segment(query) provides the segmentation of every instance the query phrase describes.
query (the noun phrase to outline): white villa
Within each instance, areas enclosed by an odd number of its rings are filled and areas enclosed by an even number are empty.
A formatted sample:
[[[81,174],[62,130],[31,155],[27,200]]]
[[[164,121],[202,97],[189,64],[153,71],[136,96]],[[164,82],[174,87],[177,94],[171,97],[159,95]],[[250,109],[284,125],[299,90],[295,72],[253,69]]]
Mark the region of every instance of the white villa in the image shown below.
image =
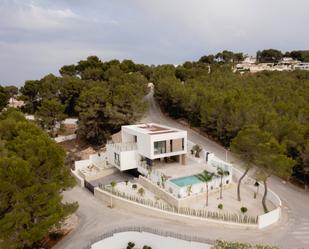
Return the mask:
[[[151,123],[152,124],[145,124],[122,126],[121,135],[122,143],[111,143],[106,145],[108,163],[123,171],[131,169],[137,169],[141,162],[146,161],[147,165],[152,166],[154,162],[169,158],[179,162],[184,165],[187,151],[187,132],[185,131],[165,126]]]
[[[153,123],[147,124],[142,124],[123,126],[121,132],[121,143],[111,143],[107,144],[106,149],[107,164],[115,167],[121,171],[136,169],[141,176],[139,178],[140,183],[146,186],[156,192],[158,188],[177,198],[184,198],[188,196],[205,192],[205,183],[201,182],[195,175],[199,174],[205,170],[215,174],[220,167],[231,174],[224,176],[223,183],[224,186],[232,182],[232,166],[229,164],[217,158],[213,154],[203,150],[199,158],[197,158],[189,153],[187,147],[190,146],[190,151],[194,144],[187,140],[187,131]],[[220,188],[221,180],[219,177],[215,176],[209,185],[209,191],[215,190]]]
[[[76,161],[72,171],[79,185],[86,188],[94,194],[98,199],[109,202],[111,206],[118,203],[146,208],[150,207],[159,210],[174,212],[181,215],[215,219],[242,224],[244,216],[239,209],[243,203],[239,203],[236,198],[233,198],[236,188],[234,182],[243,174],[229,163],[220,159],[204,148],[197,149],[196,145],[187,139],[187,131],[153,123],[122,126],[121,132],[114,134],[113,142],[107,143],[105,150],[90,155],[89,159]],[[257,190],[252,179],[247,178],[243,190],[243,197],[246,201],[246,206],[250,211],[248,220],[244,222],[250,226],[262,228],[274,223],[279,220],[281,212],[281,202],[277,195],[270,190],[268,204],[272,211],[264,215],[260,215],[257,221],[257,216],[264,211],[257,204],[261,200],[263,185],[257,198],[253,197]],[[205,171],[213,175],[206,185],[197,175]],[[233,214],[225,216],[218,210],[218,204],[224,204],[224,209]],[[208,201],[208,191],[212,200],[205,210],[205,195]],[[224,190],[224,199],[216,197]],[[218,169],[222,169],[226,174],[219,176]]]

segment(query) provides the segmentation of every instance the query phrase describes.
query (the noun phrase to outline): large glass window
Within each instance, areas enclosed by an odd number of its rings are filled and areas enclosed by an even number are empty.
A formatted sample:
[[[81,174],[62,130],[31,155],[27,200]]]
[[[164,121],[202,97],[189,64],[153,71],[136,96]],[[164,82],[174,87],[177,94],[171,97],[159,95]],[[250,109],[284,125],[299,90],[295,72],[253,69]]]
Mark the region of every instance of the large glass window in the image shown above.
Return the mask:
[[[166,141],[157,141],[155,142],[154,143],[154,153],[155,155],[160,154],[166,153]]]
[[[114,153],[114,161],[116,165],[120,166],[120,155],[118,153]]]

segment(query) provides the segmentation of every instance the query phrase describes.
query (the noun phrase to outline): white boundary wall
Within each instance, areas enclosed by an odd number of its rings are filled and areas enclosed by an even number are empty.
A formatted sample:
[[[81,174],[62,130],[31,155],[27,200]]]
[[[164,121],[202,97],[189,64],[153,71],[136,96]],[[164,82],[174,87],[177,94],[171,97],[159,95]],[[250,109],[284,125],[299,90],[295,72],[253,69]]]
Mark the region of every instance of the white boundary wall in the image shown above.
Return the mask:
[[[70,134],[72,135],[63,136],[59,136],[54,138],[54,139],[56,143],[60,143],[62,142],[76,139],[76,134]]]
[[[268,189],[267,199],[271,201],[276,207],[275,209],[267,213],[258,216],[258,225],[259,229],[261,229],[269,226],[279,221],[281,217],[281,211],[282,202],[278,195],[275,193],[270,189]],[[250,185],[246,185],[247,188],[251,188],[254,189],[253,182],[254,184],[254,180],[247,175],[243,180],[244,183],[248,180],[252,182],[252,184]],[[238,180],[243,173],[239,170],[234,168],[233,173],[234,173],[234,177]],[[260,185],[260,191],[264,193],[264,185]]]
[[[208,222],[218,224],[229,227],[235,227],[247,229],[257,229],[259,225],[255,224],[239,223],[220,220],[216,220],[212,219],[178,213],[159,209],[159,208],[152,207],[141,204],[112,194],[99,188],[100,187],[94,187],[94,196],[100,200],[106,203],[110,204],[112,199],[113,205],[121,205],[127,208],[134,208],[135,211],[139,210],[146,211],[150,211],[156,213],[161,216],[166,218],[173,217],[182,221],[186,220],[185,219],[201,221],[202,222]]]
[[[165,237],[150,233],[146,232],[134,232],[128,231],[130,232],[123,232],[114,234],[112,237],[107,238],[95,243],[91,247],[91,249],[113,249],[126,248],[129,241],[136,243],[135,244],[135,248],[143,248],[144,245],[150,246],[153,249],[169,249],[173,248],[182,249],[210,249],[211,245],[207,244],[190,241],[183,240],[170,237]]]

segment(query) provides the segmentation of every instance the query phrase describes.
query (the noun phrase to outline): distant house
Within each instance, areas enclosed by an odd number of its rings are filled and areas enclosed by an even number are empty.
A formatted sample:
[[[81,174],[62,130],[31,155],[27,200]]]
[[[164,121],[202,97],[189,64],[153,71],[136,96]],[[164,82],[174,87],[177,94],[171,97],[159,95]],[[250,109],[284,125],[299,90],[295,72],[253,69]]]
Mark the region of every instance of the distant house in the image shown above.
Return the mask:
[[[309,70],[309,62],[302,62],[304,63],[300,63],[294,66],[294,69],[297,70]]]
[[[35,121],[36,119],[34,115],[25,115],[25,117],[26,119],[31,121]]]
[[[238,72],[242,73],[247,72],[255,73],[263,71],[291,71],[296,69],[303,70],[309,70],[309,63],[303,63],[290,57],[284,57],[277,63],[256,63],[256,59],[253,57],[246,57],[244,61],[236,65],[234,69],[234,72]]]
[[[17,98],[11,97],[9,100],[8,107],[17,108],[19,108],[25,105],[24,101],[20,100],[15,99]]]
[[[66,119],[61,122],[61,123],[64,127],[66,129],[74,130],[75,128],[75,131],[78,127],[78,119],[76,118],[66,118]]]

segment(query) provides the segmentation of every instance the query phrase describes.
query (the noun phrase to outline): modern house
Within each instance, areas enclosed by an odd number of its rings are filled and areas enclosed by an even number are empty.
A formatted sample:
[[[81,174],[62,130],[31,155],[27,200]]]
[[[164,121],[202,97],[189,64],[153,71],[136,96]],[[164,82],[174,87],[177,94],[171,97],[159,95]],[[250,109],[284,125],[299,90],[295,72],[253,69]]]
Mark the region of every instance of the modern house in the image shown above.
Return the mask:
[[[186,131],[166,126],[153,123],[146,124],[142,124],[122,126],[121,135],[121,143],[110,143],[106,145],[107,153],[107,162],[122,171],[133,169],[137,169],[141,162],[146,162],[150,167],[155,161],[170,160],[174,160],[179,162],[184,165],[186,161],[187,145],[187,133]]]
[[[301,70],[309,70],[309,62],[301,62],[303,63],[299,63],[299,64],[294,66],[294,69]]]

